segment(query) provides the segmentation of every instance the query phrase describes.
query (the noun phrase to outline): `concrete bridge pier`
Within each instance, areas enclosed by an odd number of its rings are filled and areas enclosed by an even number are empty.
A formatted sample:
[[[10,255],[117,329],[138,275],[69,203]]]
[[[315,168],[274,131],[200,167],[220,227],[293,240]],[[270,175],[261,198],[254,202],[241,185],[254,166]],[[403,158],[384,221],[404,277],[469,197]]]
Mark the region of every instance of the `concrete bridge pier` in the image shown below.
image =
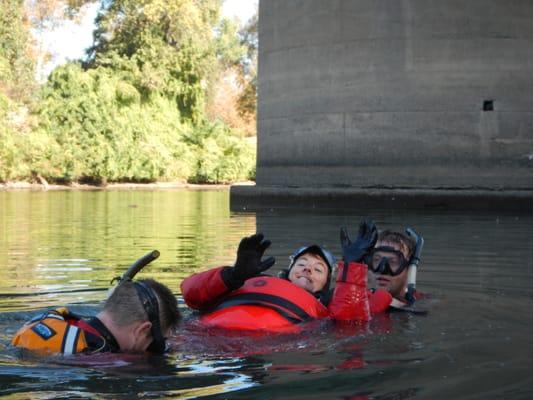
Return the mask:
[[[417,195],[422,204],[471,204],[473,199],[492,197],[499,207],[509,201],[528,204],[533,200],[533,2],[500,0],[327,0],[261,0],[259,6],[258,143],[257,186],[232,188],[232,203],[267,196],[350,198],[360,196],[386,200],[393,195],[413,201]],[[464,202],[450,201],[463,197]]]

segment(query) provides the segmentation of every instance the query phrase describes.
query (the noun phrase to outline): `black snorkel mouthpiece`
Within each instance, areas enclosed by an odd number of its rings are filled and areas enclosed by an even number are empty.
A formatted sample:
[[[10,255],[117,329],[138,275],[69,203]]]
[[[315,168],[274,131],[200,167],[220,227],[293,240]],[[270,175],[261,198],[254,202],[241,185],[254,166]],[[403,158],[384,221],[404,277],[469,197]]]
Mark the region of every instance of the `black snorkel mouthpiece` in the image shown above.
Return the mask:
[[[406,232],[415,242],[415,248],[409,262],[407,282],[407,292],[405,297],[409,305],[411,305],[416,301],[414,296],[416,289],[416,275],[418,266],[420,262],[420,258],[424,243],[423,237],[418,234],[411,228],[407,228]]]

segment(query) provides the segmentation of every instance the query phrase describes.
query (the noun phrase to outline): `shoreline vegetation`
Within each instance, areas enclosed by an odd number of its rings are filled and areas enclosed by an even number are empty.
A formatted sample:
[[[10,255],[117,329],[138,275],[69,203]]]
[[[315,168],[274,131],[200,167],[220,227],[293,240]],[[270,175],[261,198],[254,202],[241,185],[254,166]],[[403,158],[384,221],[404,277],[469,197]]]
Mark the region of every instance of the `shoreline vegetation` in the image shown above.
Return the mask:
[[[0,182],[0,191],[50,191],[73,190],[85,191],[108,190],[172,190],[177,189],[200,190],[229,190],[231,185],[248,186],[254,186],[256,182],[250,181],[240,181],[231,183],[201,184],[190,183],[178,181],[174,182],[131,183],[110,183],[103,185],[79,184],[80,183],[64,184],[48,184],[46,181],[39,183],[24,181],[17,181],[13,182]]]
[[[114,187],[116,182],[133,182],[130,187],[157,182],[186,182],[190,184],[222,184],[255,179],[256,153],[255,125],[257,45],[257,16],[244,27],[220,15],[221,0],[149,0],[142,2],[115,0],[103,2],[95,21],[94,40],[84,59],[70,61],[55,68],[44,83],[35,81],[36,66],[49,55],[40,53],[36,42],[49,27],[76,17],[90,1],[71,2],[59,1],[47,3],[51,9],[42,10],[33,2],[6,0],[0,10],[0,185],[9,188],[103,188]],[[35,36],[31,31],[40,28]]]

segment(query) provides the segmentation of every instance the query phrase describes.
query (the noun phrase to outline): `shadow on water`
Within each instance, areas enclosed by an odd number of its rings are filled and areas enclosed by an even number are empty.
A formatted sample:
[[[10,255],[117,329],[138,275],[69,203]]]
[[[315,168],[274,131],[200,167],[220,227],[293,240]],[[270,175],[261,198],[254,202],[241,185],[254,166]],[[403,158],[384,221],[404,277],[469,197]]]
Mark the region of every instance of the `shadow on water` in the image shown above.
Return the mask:
[[[3,273],[0,285],[0,396],[7,398],[181,398],[230,399],[269,398],[298,399],[528,399],[533,397],[530,356],[533,296],[533,243],[531,214],[486,212],[473,213],[430,210],[266,207],[250,212],[230,212],[227,192],[162,191],[158,192],[128,192],[0,193],[0,263]],[[426,240],[417,287],[431,296],[417,305],[430,312],[425,316],[397,312],[374,318],[369,324],[349,327],[318,323],[296,336],[242,337],[199,329],[194,323],[185,323],[171,339],[172,351],[164,357],[145,358],[122,356],[49,360],[21,358],[8,342],[20,325],[44,308],[68,304],[86,315],[97,311],[111,278],[121,273],[128,264],[151,249],[161,250],[161,258],[149,266],[149,273],[179,293],[179,284],[185,276],[208,267],[232,264],[239,238],[261,230],[273,243],[268,252],[277,258],[273,273],[287,265],[289,255],[302,244],[321,243],[339,256],[339,227],[345,225],[355,234],[360,218],[370,215],[380,228],[404,229],[412,225]],[[180,301],[187,320],[195,319]]]

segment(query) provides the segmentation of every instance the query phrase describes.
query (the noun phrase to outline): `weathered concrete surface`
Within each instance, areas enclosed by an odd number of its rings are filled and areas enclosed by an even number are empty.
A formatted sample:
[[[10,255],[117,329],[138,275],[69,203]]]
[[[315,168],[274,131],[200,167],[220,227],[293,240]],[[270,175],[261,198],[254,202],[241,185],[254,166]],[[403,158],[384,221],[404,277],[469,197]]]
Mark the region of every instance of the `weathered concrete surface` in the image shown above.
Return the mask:
[[[380,189],[453,190],[487,190],[486,194],[517,190],[523,194],[533,189],[533,1],[525,0],[326,0],[260,0],[259,11],[258,161],[256,187],[232,190],[232,197],[268,188],[296,187],[321,190]]]
[[[230,205],[232,211],[250,211],[268,208],[292,208],[296,207],[315,208],[331,208],[346,207],[352,209],[374,209],[379,208],[402,209],[431,210],[460,210],[472,212],[510,212],[529,213],[533,212],[533,190],[433,189],[395,189],[379,188],[375,189],[318,187],[300,188],[302,187],[248,186],[233,185],[230,189],[231,200]]]

